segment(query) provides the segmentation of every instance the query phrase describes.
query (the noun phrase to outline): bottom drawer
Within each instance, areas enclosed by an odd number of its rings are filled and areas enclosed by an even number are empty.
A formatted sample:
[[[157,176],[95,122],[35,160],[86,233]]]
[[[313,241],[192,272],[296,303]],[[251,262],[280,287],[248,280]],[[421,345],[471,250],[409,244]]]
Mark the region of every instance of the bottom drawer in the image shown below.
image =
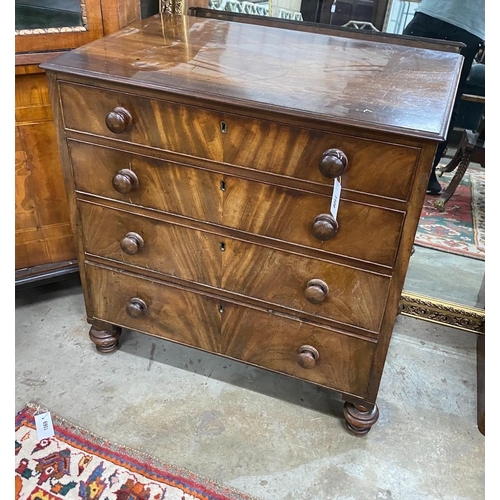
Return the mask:
[[[219,303],[214,299],[198,293],[189,292],[184,289],[124,273],[86,264],[85,269],[90,292],[93,317],[111,324],[154,335],[212,352],[218,352],[220,341],[220,322]]]
[[[368,386],[376,342],[349,336],[323,327],[305,323],[297,319],[233,304],[225,304],[222,323],[221,352],[226,355],[248,363],[315,383],[346,393],[363,397]]]
[[[173,285],[86,263],[86,273],[94,319],[146,333],[233,358],[250,364],[322,385],[338,391],[363,397],[367,389],[376,342],[353,337],[324,327],[302,322],[295,318],[222,300]]]

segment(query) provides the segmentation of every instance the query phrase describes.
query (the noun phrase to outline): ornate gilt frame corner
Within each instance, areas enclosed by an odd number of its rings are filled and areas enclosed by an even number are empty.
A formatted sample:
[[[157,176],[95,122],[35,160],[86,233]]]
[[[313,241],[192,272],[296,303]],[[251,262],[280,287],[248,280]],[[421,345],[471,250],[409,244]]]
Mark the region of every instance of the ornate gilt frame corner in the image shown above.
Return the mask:
[[[400,314],[428,321],[479,334],[485,334],[485,313],[484,309],[474,307],[470,307],[454,303],[440,300],[419,294],[403,291],[400,303]]]
[[[184,0],[160,0],[160,12],[167,14],[175,14],[180,15],[185,14],[185,4]]]

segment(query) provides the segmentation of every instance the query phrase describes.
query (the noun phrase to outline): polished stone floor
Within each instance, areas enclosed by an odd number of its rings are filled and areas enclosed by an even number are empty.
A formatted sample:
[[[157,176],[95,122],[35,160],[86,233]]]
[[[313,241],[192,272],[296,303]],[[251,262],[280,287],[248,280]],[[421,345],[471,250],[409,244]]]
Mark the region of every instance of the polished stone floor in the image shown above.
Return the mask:
[[[476,426],[476,335],[401,315],[397,320],[379,393],[380,419],[366,437],[352,437],[344,428],[341,401],[332,393],[295,380],[159,339],[125,330],[119,350],[111,355],[98,354],[89,338],[82,293],[78,279],[73,279],[17,291],[15,311],[15,403],[17,411],[28,401],[37,402],[78,425],[107,438],[267,500],[482,500],[485,496],[485,439]]]

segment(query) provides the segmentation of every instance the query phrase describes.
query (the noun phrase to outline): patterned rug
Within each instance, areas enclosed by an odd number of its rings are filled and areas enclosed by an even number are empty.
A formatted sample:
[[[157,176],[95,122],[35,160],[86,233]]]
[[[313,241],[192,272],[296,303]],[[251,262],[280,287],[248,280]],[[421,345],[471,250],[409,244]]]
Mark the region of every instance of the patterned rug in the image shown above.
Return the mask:
[[[427,195],[426,196],[415,240],[415,245],[435,249],[449,253],[465,256],[485,261],[485,171],[481,166],[470,165],[457,189],[445,206],[445,212],[440,212],[434,208],[434,204],[438,197]],[[444,173],[442,177],[438,178],[444,190],[456,172]]]
[[[137,451],[112,443],[72,424],[36,404],[30,403],[16,415],[15,450],[15,500],[195,500],[257,500],[245,494],[200,477],[193,473],[158,461]]]

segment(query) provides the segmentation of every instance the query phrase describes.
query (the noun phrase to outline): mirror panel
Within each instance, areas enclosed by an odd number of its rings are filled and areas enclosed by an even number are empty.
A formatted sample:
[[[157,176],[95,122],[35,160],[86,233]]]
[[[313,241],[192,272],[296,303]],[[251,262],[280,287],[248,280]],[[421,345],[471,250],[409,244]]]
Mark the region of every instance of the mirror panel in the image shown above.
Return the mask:
[[[82,14],[84,5],[82,4],[82,0],[15,0],[15,27],[16,31],[27,30],[35,30],[39,29],[46,30],[53,28],[61,28],[84,27],[85,23],[84,18]]]

